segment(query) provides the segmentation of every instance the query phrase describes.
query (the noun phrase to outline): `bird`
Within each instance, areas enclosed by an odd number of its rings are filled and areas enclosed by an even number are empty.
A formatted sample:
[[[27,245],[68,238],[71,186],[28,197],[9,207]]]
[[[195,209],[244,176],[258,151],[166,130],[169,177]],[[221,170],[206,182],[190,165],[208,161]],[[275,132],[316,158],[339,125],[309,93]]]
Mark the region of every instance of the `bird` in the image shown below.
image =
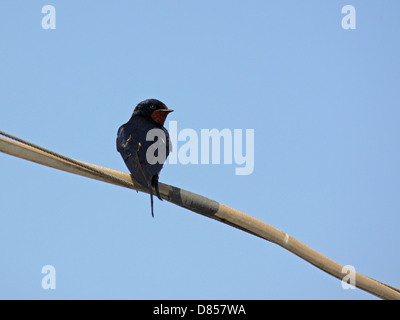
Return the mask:
[[[147,99],[137,104],[130,119],[118,129],[116,143],[117,150],[121,155],[132,176],[140,185],[148,190],[150,194],[151,206],[151,214],[154,219],[153,198],[153,188],[155,189],[157,197],[162,200],[160,195],[158,182],[160,172],[172,148],[168,132],[164,125],[166,119],[169,113],[175,110],[169,109],[162,101],[155,99]]]

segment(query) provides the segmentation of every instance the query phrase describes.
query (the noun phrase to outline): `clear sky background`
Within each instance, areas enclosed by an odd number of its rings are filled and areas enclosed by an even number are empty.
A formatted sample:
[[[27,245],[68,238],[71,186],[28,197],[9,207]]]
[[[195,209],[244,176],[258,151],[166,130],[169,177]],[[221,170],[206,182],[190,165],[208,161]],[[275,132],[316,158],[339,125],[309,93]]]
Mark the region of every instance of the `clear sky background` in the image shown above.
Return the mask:
[[[178,122],[178,129],[255,129],[255,166],[252,175],[235,176],[235,164],[205,165],[166,164],[160,176],[161,181],[204,195],[252,215],[280,229],[343,265],[353,265],[358,272],[399,287],[400,131],[400,36],[399,1],[90,1],[7,1],[0,2],[0,129],[70,157],[127,172],[126,168],[115,147],[116,129],[128,120],[137,103],[147,98],[158,98],[175,110],[168,118]],[[278,246],[166,202],[155,201],[155,218],[151,219],[149,195],[55,170],[0,153],[0,298],[47,299],[376,299],[361,290],[344,290],[340,282]],[[341,25],[343,5],[352,4],[356,10],[356,30],[344,30]],[[56,30],[43,30],[41,9],[48,3],[56,8]],[[56,270],[56,290],[44,290],[41,285],[43,265],[53,265]]]

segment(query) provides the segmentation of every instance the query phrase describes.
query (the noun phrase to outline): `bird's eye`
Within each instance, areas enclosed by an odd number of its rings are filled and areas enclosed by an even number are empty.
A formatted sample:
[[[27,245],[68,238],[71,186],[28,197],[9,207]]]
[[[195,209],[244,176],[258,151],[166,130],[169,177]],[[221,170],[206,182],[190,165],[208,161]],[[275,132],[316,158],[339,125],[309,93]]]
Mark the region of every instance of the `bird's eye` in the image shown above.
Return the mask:
[[[156,107],[155,105],[151,105],[151,107],[149,107],[153,110],[157,108]]]

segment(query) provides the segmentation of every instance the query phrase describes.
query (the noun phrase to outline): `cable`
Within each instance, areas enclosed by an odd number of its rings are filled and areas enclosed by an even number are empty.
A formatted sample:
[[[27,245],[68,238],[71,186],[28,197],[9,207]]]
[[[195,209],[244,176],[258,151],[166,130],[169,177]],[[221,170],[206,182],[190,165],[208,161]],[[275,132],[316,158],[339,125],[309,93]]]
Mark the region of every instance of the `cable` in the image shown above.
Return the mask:
[[[36,149],[49,154],[53,156],[68,162],[85,169],[97,174],[101,177],[106,178],[130,188],[136,189],[135,183],[130,183],[113,175],[111,175],[103,171],[97,169],[90,166],[68,157],[62,155],[42,147],[12,135],[4,132],[0,130],[0,134],[8,138]]]
[[[244,231],[276,244],[296,255],[325,272],[339,279],[344,279],[343,266],[325,256],[282,231],[252,216],[200,195],[170,185],[160,184],[163,189],[163,198],[174,204]],[[77,161],[1,131],[0,134],[9,139],[0,138],[0,151],[28,160],[61,170],[115,184],[149,193],[134,182],[129,174],[116,171],[116,174],[121,174],[119,179],[112,170],[110,175],[106,170],[110,169]],[[355,286],[363,290],[383,299],[400,299],[400,290],[396,288],[364,275],[357,272]],[[32,154],[40,155],[40,159],[30,156],[23,157],[23,149]],[[58,166],[44,160],[49,157],[58,162]],[[70,166],[74,166],[75,170],[71,171]],[[12,144],[16,148],[6,148],[11,146]]]

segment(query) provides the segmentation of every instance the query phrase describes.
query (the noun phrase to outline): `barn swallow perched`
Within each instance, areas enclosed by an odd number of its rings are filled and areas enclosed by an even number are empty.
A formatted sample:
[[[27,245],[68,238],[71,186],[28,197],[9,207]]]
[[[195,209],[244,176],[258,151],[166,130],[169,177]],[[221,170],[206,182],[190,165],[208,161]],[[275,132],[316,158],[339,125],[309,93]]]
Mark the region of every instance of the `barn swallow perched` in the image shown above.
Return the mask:
[[[153,202],[153,186],[157,196],[161,201],[158,184],[159,174],[170,152],[170,140],[168,131],[163,126],[168,114],[173,111],[160,101],[155,99],[148,99],[139,103],[136,107],[129,121],[120,127],[117,134],[116,146],[133,177],[140,185],[149,190],[151,201],[151,209],[152,217],[154,217]]]

